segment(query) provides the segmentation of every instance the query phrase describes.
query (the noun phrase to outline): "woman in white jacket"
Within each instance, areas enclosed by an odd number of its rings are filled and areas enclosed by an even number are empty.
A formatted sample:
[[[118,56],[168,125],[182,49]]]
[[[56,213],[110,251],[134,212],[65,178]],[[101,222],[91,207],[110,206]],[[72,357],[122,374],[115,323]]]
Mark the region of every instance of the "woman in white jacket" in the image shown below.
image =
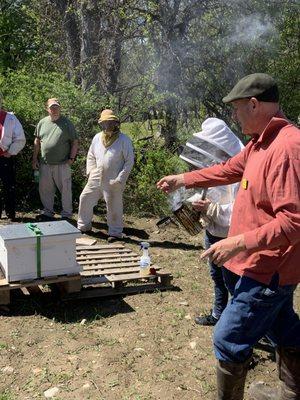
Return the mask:
[[[108,241],[112,241],[123,237],[123,194],[126,182],[134,163],[134,155],[132,143],[128,136],[120,132],[120,123],[119,118],[115,116],[111,110],[103,110],[100,116],[99,122],[103,130],[95,135],[88,152],[86,170],[88,177],[88,181],[80,196],[77,227],[84,233],[92,229],[93,208],[96,206],[101,197],[105,200],[107,211]]]
[[[1,192],[0,205],[0,219],[1,217],[3,205],[2,201],[4,200],[4,206],[7,216],[11,221],[15,220],[16,195],[15,184],[15,161],[14,157],[22,150],[25,145],[26,141],[22,125],[13,113],[7,112],[2,109],[2,99],[0,94],[0,177],[3,187],[3,200],[2,199],[2,194]]]

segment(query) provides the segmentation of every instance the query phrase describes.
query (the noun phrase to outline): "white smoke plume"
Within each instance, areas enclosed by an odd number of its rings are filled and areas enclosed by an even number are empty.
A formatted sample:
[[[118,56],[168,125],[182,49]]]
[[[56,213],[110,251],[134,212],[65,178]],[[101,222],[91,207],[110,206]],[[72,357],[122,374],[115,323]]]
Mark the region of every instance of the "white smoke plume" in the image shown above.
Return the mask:
[[[277,30],[268,17],[257,14],[252,14],[252,15],[244,17],[234,22],[235,29],[233,33],[229,38],[229,42],[234,45],[236,44],[249,45],[258,45],[262,47],[270,46],[270,37],[275,38],[278,34]]]

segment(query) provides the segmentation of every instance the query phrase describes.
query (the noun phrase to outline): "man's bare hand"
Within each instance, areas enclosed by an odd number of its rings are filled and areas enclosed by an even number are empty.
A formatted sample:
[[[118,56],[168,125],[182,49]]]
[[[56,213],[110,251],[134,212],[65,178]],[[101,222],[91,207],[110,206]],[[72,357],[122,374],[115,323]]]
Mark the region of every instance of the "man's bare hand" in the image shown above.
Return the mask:
[[[157,188],[168,194],[183,186],[184,186],[184,178],[183,174],[178,174],[180,175],[173,175],[167,176],[163,178],[159,181],[157,183]]]
[[[240,252],[246,249],[244,241],[244,235],[238,235],[221,240],[213,245],[201,255],[201,259],[205,258],[209,258],[212,262],[220,267],[224,265],[224,263],[233,257]]]
[[[211,201],[207,199],[203,200],[198,200],[192,203],[193,208],[197,211],[204,212],[206,213],[210,204],[211,204]]]

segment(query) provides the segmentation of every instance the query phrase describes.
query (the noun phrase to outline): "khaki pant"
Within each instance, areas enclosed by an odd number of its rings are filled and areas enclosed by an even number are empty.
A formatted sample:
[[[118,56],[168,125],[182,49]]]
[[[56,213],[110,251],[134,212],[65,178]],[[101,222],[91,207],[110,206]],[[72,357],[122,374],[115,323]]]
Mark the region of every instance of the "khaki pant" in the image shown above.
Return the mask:
[[[68,164],[60,164],[56,165],[40,164],[40,171],[39,188],[40,198],[44,208],[43,210],[43,214],[50,217],[54,216],[54,209],[53,211],[55,193],[57,188],[61,194],[62,209],[61,216],[64,217],[72,217],[72,186],[71,169]]]
[[[122,237],[123,225],[123,197],[124,185],[119,184],[111,185],[102,182],[101,173],[96,168],[90,172],[88,181],[80,196],[78,215],[78,228],[82,231],[89,231],[92,227],[93,209],[97,204],[100,198],[103,198],[106,204],[108,231],[109,236]]]

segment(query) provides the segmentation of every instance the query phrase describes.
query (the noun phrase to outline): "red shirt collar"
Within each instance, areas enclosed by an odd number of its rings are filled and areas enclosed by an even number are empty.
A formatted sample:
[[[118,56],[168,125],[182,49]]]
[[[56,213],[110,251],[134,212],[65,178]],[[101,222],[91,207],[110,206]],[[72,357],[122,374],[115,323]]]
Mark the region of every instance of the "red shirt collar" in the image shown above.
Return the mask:
[[[256,136],[251,140],[255,143],[255,147],[262,143],[266,141],[270,136],[276,133],[282,128],[290,123],[282,112],[283,111],[279,111],[275,116],[271,118],[271,119],[260,136]]]

